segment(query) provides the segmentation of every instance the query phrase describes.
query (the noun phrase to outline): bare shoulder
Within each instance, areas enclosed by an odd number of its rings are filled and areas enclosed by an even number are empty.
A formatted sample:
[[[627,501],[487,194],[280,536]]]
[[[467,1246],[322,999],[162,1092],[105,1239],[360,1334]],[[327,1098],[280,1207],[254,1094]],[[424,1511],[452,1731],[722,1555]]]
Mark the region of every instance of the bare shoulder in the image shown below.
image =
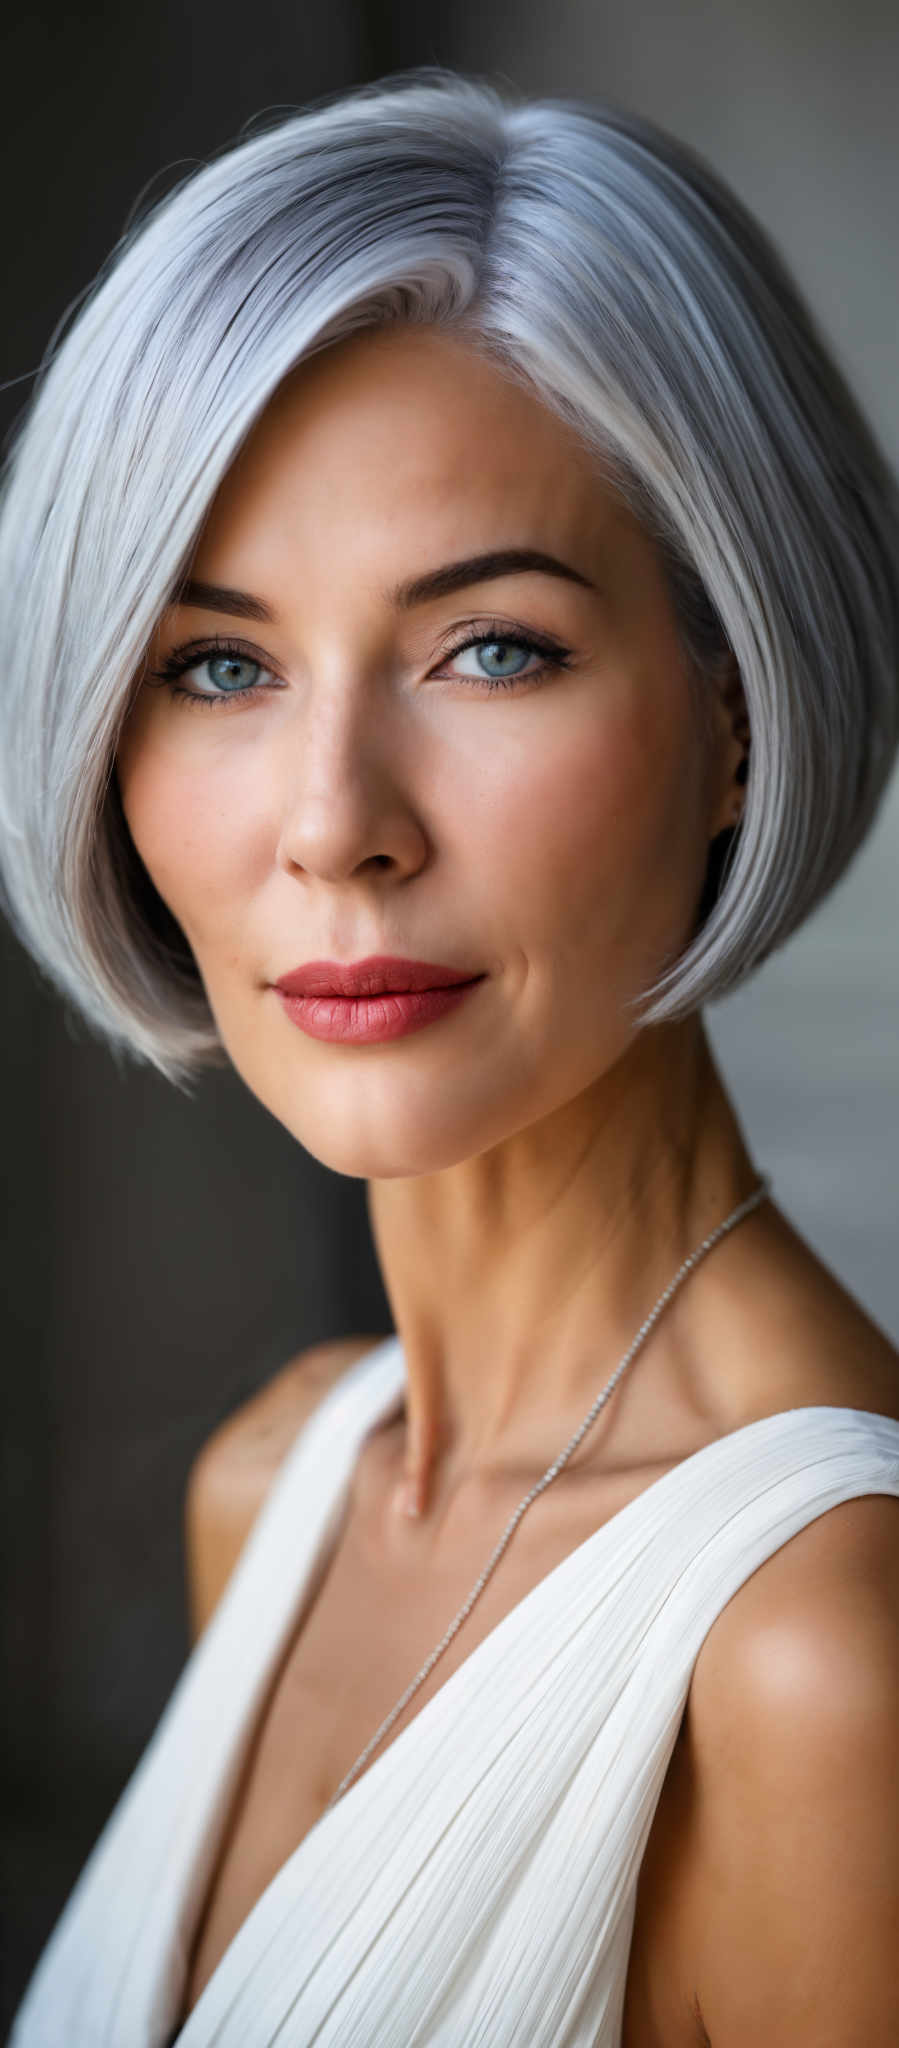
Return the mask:
[[[720,1374],[728,1396],[719,1420],[721,1434],[785,1411],[823,1406],[853,1410],[899,1423],[899,1351],[890,1337],[772,1201],[762,1209],[754,1243],[747,1234],[735,1287],[721,1302],[732,1334],[734,1371]],[[717,1721],[718,1701],[748,1687],[750,1663],[767,1684],[778,1669],[795,1667],[775,1654],[778,1643],[803,1644],[806,1659],[823,1652],[830,1637],[865,1621],[877,1633],[894,1611],[899,1592],[899,1501],[894,1494],[870,1492],[835,1504],[814,1517],[747,1578],[716,1619],[699,1654],[691,1690],[691,1712],[707,1714],[709,1731]],[[726,1363],[723,1344],[719,1344],[715,1362]]]
[[[723,1816],[731,1793],[736,1797],[743,1769],[783,1768],[785,1779],[800,1753],[811,1766],[844,1717],[848,1739],[855,1715],[862,1718],[899,1684],[899,1496],[870,1492],[828,1507],[785,1542],[747,1578],[716,1618],[701,1648],[693,1673],[684,1728],[696,1777],[717,1787],[711,1809]],[[743,1326],[751,1365],[742,1380],[750,1391],[747,1408],[729,1417],[730,1428],[782,1410],[824,1405],[863,1411],[899,1423],[899,1354],[890,1337],[773,1203],[768,1205],[765,1233],[759,1233],[755,1269],[747,1266]]]
[[[896,1494],[864,1494],[830,1506],[778,1548],[744,1583],[718,1615],[696,1660],[689,1706],[695,1734],[709,1758],[728,1746],[735,1716],[760,1722],[781,1705],[792,1721],[850,1712],[865,1701],[883,1673],[899,1675],[899,1467],[897,1463]]]
[[[199,1472],[253,1470],[273,1473],[290,1447],[303,1423],[345,1370],[366,1351],[384,1341],[383,1337],[361,1336],[323,1342],[299,1352],[221,1422],[202,1445],[192,1468],[192,1475]]]
[[[899,1496],[870,1494],[836,1504],[782,1545],[744,1584],[715,1621],[694,1670],[684,1729],[681,1923],[682,1957],[709,2040],[735,2044],[878,2043],[899,2039],[899,1980],[895,1968],[895,1927],[899,1922]]]
[[[220,1423],[200,1447],[188,1474],[185,1504],[185,1533],[188,1591],[192,1636],[199,1634],[216,1605],[275,1476],[306,1420],[338,1379],[362,1354],[383,1342],[385,1337],[368,1335],[323,1342],[298,1353]]]
[[[870,1494],[835,1504],[788,1540],[745,1581],[713,1623],[694,1666],[688,1699],[641,1869],[625,2042],[727,2043],[729,2048],[822,2048],[830,2042],[880,2048],[899,2039],[899,1974],[895,1969],[895,1925],[899,1923],[899,1496]]]
[[[736,1231],[719,1266],[709,1259],[705,1283],[706,1317],[698,1336],[704,1398],[722,1433],[780,1410],[807,1405],[845,1405],[899,1419],[899,1350],[890,1335],[808,1241],[774,1200],[760,1208],[743,1235]]]
[[[833,1504],[781,1545],[739,1588],[710,1627],[694,1666],[689,1695],[641,1867],[625,2034],[627,2043],[727,2043],[729,2048],[823,2048],[831,2042],[868,2048],[899,2040],[893,1924],[899,1924],[899,1497],[872,1493]],[[771,1202],[731,1242],[729,1262],[709,1263],[702,1381],[719,1436],[785,1410],[826,1405],[861,1410],[899,1422],[899,1354],[890,1336]]]

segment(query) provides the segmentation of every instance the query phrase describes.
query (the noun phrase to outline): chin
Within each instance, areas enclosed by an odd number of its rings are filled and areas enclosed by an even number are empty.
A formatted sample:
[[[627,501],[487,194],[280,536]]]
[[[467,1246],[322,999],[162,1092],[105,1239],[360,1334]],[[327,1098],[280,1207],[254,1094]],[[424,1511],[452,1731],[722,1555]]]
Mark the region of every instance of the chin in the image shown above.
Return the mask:
[[[365,1180],[389,1180],[437,1174],[493,1147],[530,1120],[532,1112],[517,1116],[508,1101],[501,1103],[496,1086],[482,1090],[482,1101],[464,1100],[458,1078],[451,1075],[424,1081],[419,1074],[407,1088],[395,1072],[386,1086],[384,1076],[334,1076],[330,1085],[324,1075],[289,1079],[282,1068],[277,1074],[253,1072],[248,1062],[234,1064],[246,1086],[307,1153],[338,1175]]]
[[[462,1163],[475,1153],[489,1148],[489,1144],[460,1142],[458,1127],[441,1138],[436,1132],[430,1144],[419,1132],[404,1142],[394,1129],[386,1129],[382,1136],[372,1131],[363,1135],[348,1129],[344,1143],[333,1128],[311,1128],[308,1117],[295,1119],[274,1109],[278,1118],[308,1153],[332,1171],[347,1177],[369,1180],[405,1179],[438,1173]]]

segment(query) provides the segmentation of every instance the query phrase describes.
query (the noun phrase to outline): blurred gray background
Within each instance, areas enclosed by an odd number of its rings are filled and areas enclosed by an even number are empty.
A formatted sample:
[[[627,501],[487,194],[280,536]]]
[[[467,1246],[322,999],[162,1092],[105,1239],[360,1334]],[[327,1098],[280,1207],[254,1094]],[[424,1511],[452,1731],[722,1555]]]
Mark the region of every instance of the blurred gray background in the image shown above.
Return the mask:
[[[0,931],[7,1031],[3,1076],[9,1216],[3,1249],[4,1370],[5,1954],[2,2025],[86,1855],[154,1726],[188,1651],[182,1540],[183,1489],[191,1459],[215,1423],[299,1348],[329,1336],[391,1328],[369,1237],[362,1184],[337,1178],[311,1160],[229,1072],[209,1074],[189,1103],[146,1068],[120,1069],[45,987],[10,935]],[[104,3],[83,14],[38,0],[13,19],[5,43],[5,297],[0,394],[4,432],[17,414],[50,331],[116,239],[140,190],[228,141],[254,115],[416,64],[439,62],[539,93],[609,96],[658,120],[706,154],[778,239],[894,463],[899,462],[899,235],[897,109],[899,12],[874,0],[755,0],[558,0],[549,13],[526,0],[422,6],[379,0],[330,0],[302,8],[255,0],[251,18],[231,0],[161,0],[132,12]],[[876,828],[841,884],[800,935],[737,996],[707,1011],[708,1024],[756,1157],[795,1224],[894,1339],[899,1340],[899,1266],[895,1190],[899,1160],[899,909],[899,784],[895,779]]]

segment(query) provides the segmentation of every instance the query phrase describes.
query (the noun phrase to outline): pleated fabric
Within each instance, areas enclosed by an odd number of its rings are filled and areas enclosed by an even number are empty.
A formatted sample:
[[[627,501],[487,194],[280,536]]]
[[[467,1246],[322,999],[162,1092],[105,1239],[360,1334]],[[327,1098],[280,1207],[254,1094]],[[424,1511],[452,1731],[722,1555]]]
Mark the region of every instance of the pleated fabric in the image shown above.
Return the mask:
[[[367,1432],[400,1408],[407,1385],[402,1347],[394,1336],[352,1365],[304,1426],[279,1472],[218,1608],[200,1639],[45,1948],[16,2017],[8,2048],[235,2048],[522,2048],[618,2048],[639,1869],[699,1650],[711,1624],[744,1581],[788,1539],[833,1505],[864,1494],[899,1495],[899,1422],[864,1410],[814,1405],[781,1412],[728,1434],[679,1463],[578,1546],[504,1617],[303,1840],[249,1913],[180,2031],[189,1955],[238,1778],[276,1667],[315,1593],[337,1537],[357,1457]]]

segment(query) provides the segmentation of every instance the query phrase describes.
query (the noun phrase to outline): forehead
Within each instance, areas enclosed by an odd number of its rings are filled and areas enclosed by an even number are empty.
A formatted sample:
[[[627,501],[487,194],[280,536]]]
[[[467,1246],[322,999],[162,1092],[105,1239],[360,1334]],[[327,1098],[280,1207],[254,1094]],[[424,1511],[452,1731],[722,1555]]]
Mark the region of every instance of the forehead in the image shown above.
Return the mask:
[[[215,497],[201,552],[255,536],[267,545],[289,532],[307,544],[334,526],[351,530],[357,543],[374,520],[382,535],[411,536],[425,520],[450,546],[492,537],[498,523],[509,537],[518,533],[584,549],[605,530],[634,522],[603,476],[598,458],[542,399],[467,341],[435,330],[406,327],[351,336],[303,362],[286,378],[257,421]]]
[[[298,364],[282,383],[259,422],[260,436],[274,441],[287,430],[303,437],[307,453],[345,431],[376,440],[405,427],[400,446],[391,441],[392,452],[414,458],[419,445],[451,457],[454,438],[489,426],[491,443],[501,449],[515,443],[520,457],[523,451],[519,436],[527,435],[527,452],[540,460],[563,461],[589,473],[590,460],[574,432],[517,372],[495,360],[473,341],[439,329],[398,326],[351,336]]]

